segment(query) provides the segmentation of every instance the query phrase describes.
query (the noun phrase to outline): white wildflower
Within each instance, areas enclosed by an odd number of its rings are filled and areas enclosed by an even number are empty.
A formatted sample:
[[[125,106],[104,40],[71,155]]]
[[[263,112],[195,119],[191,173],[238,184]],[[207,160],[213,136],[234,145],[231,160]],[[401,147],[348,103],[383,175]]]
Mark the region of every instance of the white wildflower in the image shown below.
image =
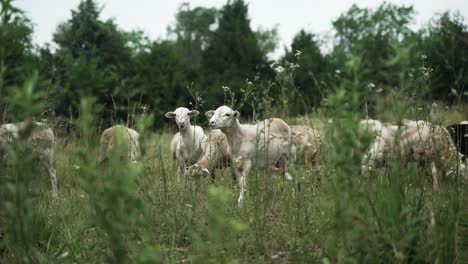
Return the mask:
[[[222,86],[222,89],[226,92],[230,90],[231,89],[227,86]]]
[[[432,107],[437,107],[438,106],[436,102],[433,102],[432,105]]]
[[[295,56],[298,57],[303,53],[299,50],[296,50]]]
[[[68,256],[70,254],[68,253],[70,252],[66,251],[59,256],[62,258],[64,258]]]
[[[337,69],[338,70],[335,70],[336,75],[337,74],[340,74],[341,72],[341,71]]]
[[[376,93],[380,93],[384,90],[383,89],[379,87],[376,91]]]
[[[277,66],[274,70],[278,73],[280,73],[284,72],[285,69],[281,66]]]
[[[80,166],[79,166],[75,164],[73,165],[74,169],[79,170],[80,168]]]
[[[418,111],[422,111],[424,109],[422,107],[418,107],[417,109]]]
[[[366,86],[369,88],[375,88],[375,84],[371,82],[372,83],[370,83]]]
[[[427,56],[424,54],[422,54],[421,57],[421,59],[425,60],[426,58],[427,60]]]

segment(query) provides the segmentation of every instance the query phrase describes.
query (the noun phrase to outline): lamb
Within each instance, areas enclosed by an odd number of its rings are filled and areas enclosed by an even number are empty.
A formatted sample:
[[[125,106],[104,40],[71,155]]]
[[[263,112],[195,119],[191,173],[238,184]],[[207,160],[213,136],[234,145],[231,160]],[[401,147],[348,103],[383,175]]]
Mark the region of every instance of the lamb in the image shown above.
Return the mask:
[[[239,122],[240,113],[227,106],[221,106],[215,110],[211,110],[205,113],[209,120],[209,124],[211,128],[220,129],[227,137],[229,149],[230,164],[235,176],[239,179],[240,192],[238,203],[241,207],[244,197],[247,177],[254,164],[260,168],[271,169],[274,165],[286,160],[290,157],[289,146],[291,142],[291,129],[284,121],[278,118],[273,118],[262,121],[254,125],[244,125]]]
[[[229,166],[229,147],[226,135],[218,129],[213,129],[208,135],[203,147],[204,149],[204,153],[203,158],[187,169],[187,172],[190,177],[205,176],[211,176],[214,181],[214,173],[216,168],[223,168]]]
[[[171,145],[173,155],[177,161],[178,170],[177,173],[179,183],[184,175],[187,164],[193,164],[203,157],[203,146],[202,146],[205,136],[203,129],[199,126],[192,126],[190,123],[190,118],[193,118],[199,115],[199,111],[195,110],[190,110],[184,107],[179,107],[173,112],[166,112],[165,117],[170,119],[174,119],[179,129],[179,133],[176,134],[173,139]]]
[[[20,137],[22,133],[26,133],[28,130],[32,129],[27,138],[27,142],[31,149],[33,151],[37,154],[40,162],[49,174],[52,188],[52,197],[54,200],[58,199],[56,172],[53,165],[54,153],[54,135],[52,129],[43,123],[32,121],[25,121],[17,123],[0,125],[0,152],[5,151],[7,147]]]
[[[117,155],[123,161],[129,161],[132,163],[137,163],[141,156],[139,140],[139,134],[136,130],[120,125],[116,125],[111,127],[104,130],[101,136],[100,143],[100,148],[99,163],[105,162],[109,157],[113,155]]]
[[[322,138],[318,131],[314,129],[307,126],[297,125],[290,126],[292,134],[292,143],[295,145],[297,153],[302,156],[303,156],[305,164],[310,168],[316,159],[316,156],[322,144]]]
[[[460,161],[461,157],[450,138],[448,131],[444,128],[425,121],[417,121],[403,120],[402,126],[384,126],[380,135],[377,135],[363,161],[363,171],[367,172],[380,165],[384,162],[384,158],[391,154],[391,151],[397,148],[396,155],[400,155],[403,161],[408,161],[425,162],[429,163],[433,180],[434,189],[438,187],[438,180],[439,170],[450,172]]]

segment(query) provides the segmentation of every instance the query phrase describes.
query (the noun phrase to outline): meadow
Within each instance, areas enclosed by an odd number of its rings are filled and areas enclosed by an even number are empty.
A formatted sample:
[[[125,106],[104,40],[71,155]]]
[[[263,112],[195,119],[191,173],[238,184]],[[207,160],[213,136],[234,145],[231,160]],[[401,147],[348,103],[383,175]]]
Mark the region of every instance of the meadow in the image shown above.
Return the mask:
[[[15,150],[16,155],[1,172],[0,251],[0,262],[5,263],[160,263],[316,263],[467,263],[468,220],[466,185],[458,179],[443,179],[440,189],[434,190],[426,171],[418,169],[416,163],[404,167],[399,160],[391,161],[386,172],[368,177],[360,176],[360,160],[369,142],[368,136],[356,128],[359,114],[342,110],[327,111],[319,109],[307,116],[283,118],[290,124],[306,124],[319,129],[325,137],[326,146],[320,150],[317,164],[311,170],[299,162],[288,164],[294,180],[288,181],[279,174],[268,175],[262,170],[254,170],[247,182],[247,198],[242,207],[237,206],[238,188],[232,179],[230,169],[218,170],[214,183],[207,179],[188,179],[184,182],[177,182],[175,162],[170,158],[169,143],[177,126],[171,125],[155,130],[144,125],[149,116],[141,116],[136,125],[142,135],[143,159],[140,165],[127,165],[114,157],[106,167],[97,165],[99,136],[90,110],[83,104],[81,117],[75,130],[67,131],[60,124],[49,121],[56,135],[55,159],[59,188],[59,200],[54,202],[50,195],[50,184],[46,173],[38,171],[27,148],[19,144]],[[394,102],[387,108],[383,102],[375,117],[392,123],[403,117],[428,120],[443,125],[461,121],[468,113],[466,105],[447,107],[435,104],[415,105],[406,109],[405,116],[400,116]]]

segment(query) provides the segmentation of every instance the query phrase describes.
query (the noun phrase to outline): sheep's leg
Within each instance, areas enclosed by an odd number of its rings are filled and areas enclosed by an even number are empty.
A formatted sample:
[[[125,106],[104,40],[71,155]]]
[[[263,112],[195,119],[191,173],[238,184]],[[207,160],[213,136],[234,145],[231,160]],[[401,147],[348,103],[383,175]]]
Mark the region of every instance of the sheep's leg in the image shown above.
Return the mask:
[[[244,199],[245,190],[246,186],[246,178],[250,171],[251,167],[251,162],[250,160],[246,160],[243,165],[243,169],[242,174],[239,180],[240,192],[240,194],[238,200],[238,205],[241,207]]]
[[[182,182],[182,178],[184,177],[185,173],[185,165],[184,167],[183,162],[178,162],[177,178],[177,182],[180,183]]]
[[[56,200],[58,199],[57,182],[56,172],[54,168],[52,163],[52,159],[48,157],[44,157],[43,159],[42,157],[42,162],[50,177],[52,192],[52,197],[55,201]]]
[[[52,191],[52,198],[54,199],[58,199],[57,182],[56,172],[54,168],[51,166],[49,170],[50,177],[51,181]]]
[[[306,167],[306,168],[311,169],[312,169],[313,165],[313,155],[312,150],[308,149],[307,148],[304,152],[304,160]]]
[[[433,188],[436,189],[438,188],[438,173],[435,161],[431,161],[431,172],[433,179]]]
[[[234,159],[231,159],[230,162],[229,166],[231,170],[233,186],[235,187],[237,183],[237,180],[240,179],[241,176],[239,171],[237,167],[237,165]]]
[[[213,184],[215,180],[216,176],[215,168],[212,168],[211,171],[210,175],[211,173],[211,183]]]

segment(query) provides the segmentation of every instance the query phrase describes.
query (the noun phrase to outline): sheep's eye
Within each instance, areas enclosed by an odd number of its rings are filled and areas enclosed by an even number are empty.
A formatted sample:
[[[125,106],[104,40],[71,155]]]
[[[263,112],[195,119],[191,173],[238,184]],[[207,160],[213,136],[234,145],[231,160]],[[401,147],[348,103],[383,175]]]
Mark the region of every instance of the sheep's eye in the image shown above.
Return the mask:
[[[225,114],[224,116],[230,117],[232,115],[230,114]]]

